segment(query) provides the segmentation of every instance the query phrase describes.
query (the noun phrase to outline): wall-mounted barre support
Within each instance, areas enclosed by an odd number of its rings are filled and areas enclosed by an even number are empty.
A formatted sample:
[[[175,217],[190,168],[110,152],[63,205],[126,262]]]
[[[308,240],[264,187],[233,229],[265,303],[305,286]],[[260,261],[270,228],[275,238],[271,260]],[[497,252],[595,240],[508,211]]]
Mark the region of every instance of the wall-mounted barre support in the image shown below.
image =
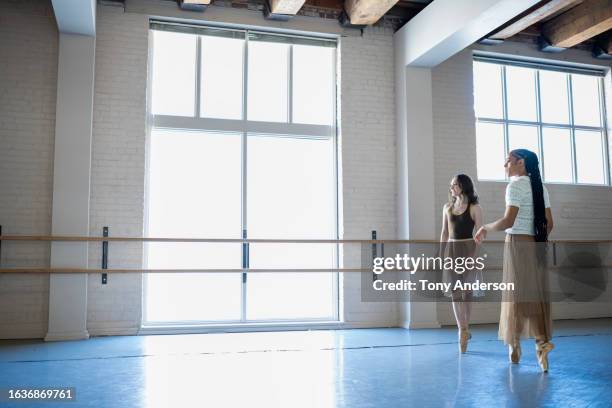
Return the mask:
[[[108,269],[108,241],[103,241],[102,244],[102,263],[101,268],[104,270]],[[102,273],[102,283],[103,285],[107,284],[108,276],[107,278],[107,273]],[[103,227],[103,237],[108,237],[108,233],[109,229],[108,226],[104,226],[106,227]]]
[[[243,242],[242,247],[242,268],[246,270],[249,269],[249,243],[247,242]],[[245,270],[242,274],[242,283],[246,285],[247,279],[247,274]],[[242,238],[246,240],[247,238],[247,230],[243,228],[242,234]]]
[[[375,243],[372,243],[372,261],[374,264],[374,259],[377,257],[378,253],[377,243],[373,242]],[[377,234],[376,230],[372,230],[371,235],[371,239],[373,240],[377,240]],[[379,277],[376,273],[372,272],[373,277],[373,281],[375,281],[379,279]]]

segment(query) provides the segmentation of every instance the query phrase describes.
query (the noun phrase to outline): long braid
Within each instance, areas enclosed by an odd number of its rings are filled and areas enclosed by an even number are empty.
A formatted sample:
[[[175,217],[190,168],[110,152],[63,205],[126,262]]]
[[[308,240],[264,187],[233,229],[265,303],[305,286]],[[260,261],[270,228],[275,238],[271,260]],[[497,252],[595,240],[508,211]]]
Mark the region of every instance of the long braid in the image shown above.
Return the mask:
[[[534,212],[534,229],[536,242],[547,242],[548,238],[547,221],[545,211],[544,193],[537,155],[532,151],[525,149],[518,149],[511,152],[514,156],[525,159],[525,168],[530,178],[532,191],[532,197]],[[538,245],[537,252],[538,261],[542,263],[545,262],[546,253],[546,245]]]
[[[545,207],[543,185],[541,177],[537,155],[531,151],[524,149],[518,149],[511,152],[514,156],[521,158],[525,160],[525,168],[530,178],[532,191],[532,196],[534,211],[534,220],[535,242],[546,242],[548,238],[547,227],[547,220],[545,214]]]

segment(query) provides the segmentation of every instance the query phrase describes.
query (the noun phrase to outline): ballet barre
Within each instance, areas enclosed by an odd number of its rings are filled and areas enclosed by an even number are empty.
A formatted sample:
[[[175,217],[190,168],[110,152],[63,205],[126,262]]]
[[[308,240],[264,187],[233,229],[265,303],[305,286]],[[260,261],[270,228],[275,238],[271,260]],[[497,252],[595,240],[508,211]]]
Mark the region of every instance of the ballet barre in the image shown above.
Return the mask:
[[[291,239],[247,238],[179,238],[157,237],[122,237],[71,236],[59,235],[55,236],[39,235],[0,235],[0,241],[32,241],[63,242],[178,242],[205,243],[263,243],[328,244],[440,244],[440,240],[424,239]],[[596,243],[612,243],[612,240],[550,240],[547,242],[551,244],[560,243],[564,244],[571,243],[581,244]],[[505,240],[486,240],[485,243],[505,243]]]
[[[244,259],[245,253],[248,258],[249,244],[359,244],[372,246],[372,257],[377,257],[379,244],[384,257],[384,244],[433,244],[438,245],[443,244],[439,240],[423,239],[378,239],[376,231],[372,231],[372,239],[293,239],[247,238],[245,231],[242,238],[199,238],[167,237],[140,237],[120,236],[112,237],[108,235],[109,231],[108,227],[104,227],[102,236],[43,235],[2,235],[2,228],[0,224],[0,252],[2,241],[55,242],[75,243],[79,242],[92,243],[102,242],[102,251],[101,268],[62,268],[40,267],[22,267],[0,268],[0,273],[60,273],[64,274],[81,273],[102,273],[102,284],[107,284],[107,274],[146,273],[280,273],[363,272],[372,272],[371,268],[271,268],[261,269],[248,267],[248,259]],[[171,269],[121,268],[108,269],[109,242],[171,243],[186,243],[243,244],[243,268],[224,269],[220,268]],[[612,240],[551,240],[547,242],[552,245],[554,255],[557,244],[611,244]],[[486,240],[485,244],[504,244],[505,240]],[[570,266],[553,265],[548,268],[557,269],[572,268]],[[487,271],[501,271],[502,267],[488,267]],[[596,265],[597,268],[610,268],[612,265]],[[589,266],[584,266],[580,268],[589,268]]]

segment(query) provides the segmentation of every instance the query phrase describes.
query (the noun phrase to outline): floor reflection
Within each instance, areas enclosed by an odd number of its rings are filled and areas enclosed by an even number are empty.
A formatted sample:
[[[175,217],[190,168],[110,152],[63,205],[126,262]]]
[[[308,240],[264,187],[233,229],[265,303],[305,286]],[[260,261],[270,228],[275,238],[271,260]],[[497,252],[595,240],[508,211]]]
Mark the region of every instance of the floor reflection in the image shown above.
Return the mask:
[[[507,350],[496,338],[496,326],[475,326],[467,354],[462,355],[457,351],[456,328],[430,330],[376,329],[301,332],[93,338],[87,341],[53,343],[31,342],[0,342],[0,388],[32,386],[69,386],[77,388],[77,401],[69,407],[309,407],[456,407],[611,406],[612,396],[612,318],[587,321],[557,322],[555,349],[550,355],[551,371],[542,375],[538,366],[532,341],[523,342],[523,356],[519,365],[508,364]],[[50,407],[49,403],[31,404],[0,402],[1,407]]]

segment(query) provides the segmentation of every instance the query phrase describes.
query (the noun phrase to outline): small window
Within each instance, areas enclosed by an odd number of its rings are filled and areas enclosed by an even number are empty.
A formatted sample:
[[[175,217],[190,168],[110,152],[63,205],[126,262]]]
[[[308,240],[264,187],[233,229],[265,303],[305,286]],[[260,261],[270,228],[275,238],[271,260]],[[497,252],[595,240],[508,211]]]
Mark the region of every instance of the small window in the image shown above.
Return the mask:
[[[597,184],[603,184],[605,179],[603,154],[602,153],[604,146],[602,142],[601,132],[597,131],[581,130],[576,130],[575,138],[576,148],[577,173],[578,183]]]
[[[499,164],[504,162],[504,129],[502,123],[493,123],[481,122],[477,124],[477,153],[478,175],[480,179],[491,180],[495,180],[504,179],[504,168]]]
[[[570,129],[564,128],[559,128],[543,127],[543,150],[547,152],[547,157],[544,168],[546,176],[546,180],[550,182],[563,183],[572,183],[573,178],[572,157],[572,146]]]
[[[604,126],[602,107],[603,95],[602,73],[597,71],[536,64],[529,62],[509,61],[477,56],[474,62],[474,105],[477,122],[476,130],[478,178],[484,180],[504,180],[503,161],[510,150],[521,148],[528,149],[536,153],[540,160],[540,167],[544,182],[604,185],[608,183],[607,135]]]
[[[502,119],[503,117],[502,78],[501,65],[480,63],[476,62],[474,65],[475,103],[475,111],[477,117],[495,118]]]
[[[569,124],[568,80],[568,76],[566,73],[551,71],[540,71],[539,77],[540,81],[540,94],[542,113],[542,122],[547,123],[557,123],[567,125]]]
[[[535,82],[535,74],[534,70],[520,67],[508,66],[506,69],[506,81],[508,119],[526,121],[537,121],[537,116]]]
[[[254,121],[288,122],[288,77],[289,45],[282,43],[250,41],[249,46],[249,55],[248,68],[249,72],[248,93],[249,98],[248,111],[248,119]]]
[[[192,35],[172,32],[153,31],[154,51],[153,55],[152,100],[152,113],[162,115],[194,116],[195,97],[196,47],[196,37]]]
[[[217,36],[201,36],[201,95],[200,108],[202,117],[228,119],[242,119],[243,99],[242,101],[244,40],[239,38],[228,38]]]

